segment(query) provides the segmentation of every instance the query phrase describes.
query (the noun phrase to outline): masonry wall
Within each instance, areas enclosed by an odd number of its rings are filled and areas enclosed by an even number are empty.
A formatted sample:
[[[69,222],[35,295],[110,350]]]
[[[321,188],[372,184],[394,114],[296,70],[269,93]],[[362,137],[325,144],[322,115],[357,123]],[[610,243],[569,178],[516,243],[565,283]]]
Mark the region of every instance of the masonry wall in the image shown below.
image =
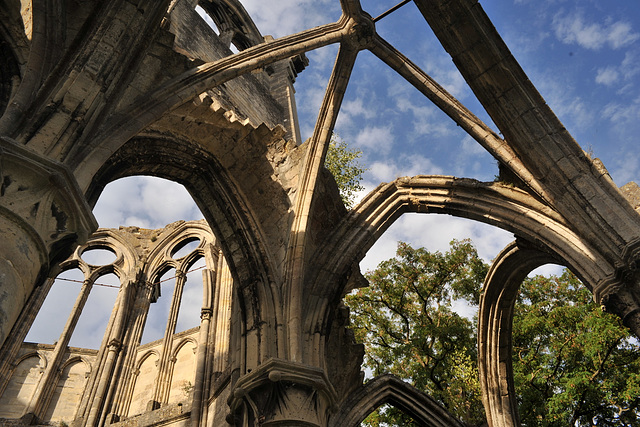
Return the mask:
[[[34,397],[36,390],[42,379],[42,375],[46,367],[51,361],[54,345],[24,343],[19,352],[9,381],[0,398],[0,418],[13,419],[23,417],[25,410]],[[61,369],[55,380],[56,385],[48,401],[45,417],[48,422],[69,422],[74,419],[78,407],[86,386],[87,379],[95,362],[97,350],[92,350],[76,348],[69,348],[64,355]]]

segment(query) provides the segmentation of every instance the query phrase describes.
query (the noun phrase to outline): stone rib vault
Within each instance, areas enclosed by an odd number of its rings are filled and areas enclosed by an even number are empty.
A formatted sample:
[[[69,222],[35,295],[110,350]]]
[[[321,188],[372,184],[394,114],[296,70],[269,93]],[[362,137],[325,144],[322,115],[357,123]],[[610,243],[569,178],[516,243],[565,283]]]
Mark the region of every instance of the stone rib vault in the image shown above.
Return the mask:
[[[278,39],[263,38],[238,0],[0,1],[0,383],[0,415],[7,423],[30,424],[65,421],[75,426],[123,425],[262,426],[355,426],[380,403],[391,402],[425,425],[461,425],[433,400],[393,377],[379,377],[363,386],[360,368],[363,350],[348,329],[348,312],[341,302],[345,293],[363,283],[357,264],[384,231],[404,212],[444,213],[484,222],[511,231],[518,237],[496,259],[487,278],[478,327],[483,399],[490,427],[519,425],[510,367],[510,318],[519,283],[535,267],[552,261],[567,266],[592,290],[595,299],[640,334],[640,280],[637,263],[640,247],[640,218],[600,163],[587,156],[537,93],[476,0],[413,0],[504,137],[496,134],[430,77],[377,34],[374,22],[356,0],[340,0],[343,13],[338,21]],[[448,176],[416,176],[381,185],[348,212],[323,161],[357,54],[369,50],[447,114],[500,163],[501,181],[488,183]],[[99,229],[91,211],[105,185],[118,178],[138,174],[158,176],[184,184],[202,211],[207,222],[175,223],[162,230]],[[199,327],[175,334],[176,307],[172,308],[163,339],[139,346],[149,306],[157,297],[157,279],[170,268],[177,269],[175,304],[179,304],[186,271],[199,258],[205,258],[203,302]],[[340,47],[312,137],[301,142],[293,93],[294,78],[307,64],[305,52],[333,43]],[[50,346],[22,342],[56,275],[70,268],[81,268],[85,278],[74,309],[57,344]],[[92,285],[104,273],[116,273],[121,283],[108,328],[98,351],[67,347]],[[93,247],[116,253],[116,262],[99,268],[83,261],[82,254]],[[176,248],[196,239],[200,246],[185,258],[173,259]],[[198,3],[221,30],[218,36],[194,10]]]

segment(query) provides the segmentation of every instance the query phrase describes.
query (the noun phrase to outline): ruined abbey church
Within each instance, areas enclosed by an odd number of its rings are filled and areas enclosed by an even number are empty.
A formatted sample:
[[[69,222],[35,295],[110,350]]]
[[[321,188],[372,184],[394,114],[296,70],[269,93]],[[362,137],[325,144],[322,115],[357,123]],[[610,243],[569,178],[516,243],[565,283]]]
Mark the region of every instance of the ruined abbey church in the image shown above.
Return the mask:
[[[1,0],[0,9],[0,420],[4,425],[137,426],[356,426],[383,402],[394,405],[425,426],[463,426],[432,399],[391,375],[363,382],[361,368],[363,349],[349,330],[349,314],[341,298],[364,283],[357,264],[386,229],[404,213],[444,213],[487,223],[510,231],[517,237],[494,261],[484,285],[478,324],[481,386],[489,427],[519,426],[512,375],[510,346],[512,309],[521,281],[533,268],[552,262],[567,266],[588,286],[597,302],[620,317],[635,334],[640,335],[640,221],[634,184],[618,190],[603,165],[587,156],[539,95],[475,0],[414,0],[415,4],[499,130],[496,134],[429,76],[376,33],[375,22],[356,0],[341,0],[340,20],[278,39],[263,36],[238,0],[119,0],[55,1]],[[500,181],[484,182],[448,176],[414,176],[382,184],[349,211],[343,206],[334,179],[322,165],[356,56],[366,49],[441,109],[499,162]],[[174,223],[161,230],[99,229],[91,210],[107,183],[130,175],[153,175],[180,183],[191,193],[206,220]],[[292,84],[307,64],[306,52],[333,43],[340,48],[311,139],[301,141]],[[23,341],[56,276],[70,269],[80,269],[85,277],[61,336],[52,346]],[[97,351],[68,346],[92,287],[106,274],[115,274],[120,282],[108,326]],[[187,309],[200,312],[200,326],[176,333],[176,319],[187,272],[197,260],[204,260],[202,304]],[[175,270],[175,288],[163,339],[140,344],[149,309],[158,298],[160,277]],[[98,248],[114,254],[112,263],[93,266],[82,256]],[[218,35],[195,10],[197,5],[216,23]],[[178,250],[195,241],[195,249],[182,257]]]

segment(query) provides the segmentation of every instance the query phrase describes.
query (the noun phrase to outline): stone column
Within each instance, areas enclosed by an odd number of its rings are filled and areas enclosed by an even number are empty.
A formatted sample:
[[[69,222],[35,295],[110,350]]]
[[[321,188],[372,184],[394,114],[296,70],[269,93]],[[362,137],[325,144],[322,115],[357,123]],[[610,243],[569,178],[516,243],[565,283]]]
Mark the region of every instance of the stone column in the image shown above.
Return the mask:
[[[154,396],[154,400],[161,404],[167,404],[171,385],[170,381],[172,361],[171,360],[171,353],[173,341],[173,335],[175,332],[183,290],[186,280],[186,274],[180,270],[176,270],[176,281],[169,314],[162,346],[159,366],[158,371],[158,379]]]
[[[0,284],[0,343],[4,342],[35,286],[42,284],[46,278],[50,265],[66,258],[77,244],[86,241],[90,233],[97,228],[97,223],[74,177],[65,166],[44,157],[7,137],[0,137]]]
[[[207,348],[207,340],[209,333],[212,310],[209,308],[203,308],[201,312],[201,321],[199,333],[199,338],[196,362],[196,368],[194,389],[192,401],[191,424],[194,427],[200,426],[201,413],[203,405],[203,395],[205,379]]]
[[[96,425],[102,406],[108,386],[112,379],[111,373],[115,364],[119,352],[121,348],[121,342],[116,339],[112,339],[108,346],[108,350],[104,369],[97,388],[96,394],[91,407],[86,425],[88,426],[92,426]]]
[[[137,352],[141,339],[148,314],[150,303],[157,301],[157,293],[156,284],[150,283],[141,279],[136,282],[136,296],[131,315],[131,322],[129,325],[124,344],[126,351],[123,355],[123,367],[120,373],[111,409],[111,413],[107,417],[107,424],[114,422],[119,421],[121,416],[127,413],[132,396],[136,375],[136,364]]]
[[[122,347],[122,343],[127,321],[131,310],[130,297],[133,286],[129,283],[121,288],[116,303],[118,309],[110,335],[111,339],[107,345],[107,352],[97,385],[95,393],[90,405],[85,425],[88,426],[93,426],[97,425],[102,413],[103,407],[106,400],[106,395],[113,378],[114,368],[119,354]]]

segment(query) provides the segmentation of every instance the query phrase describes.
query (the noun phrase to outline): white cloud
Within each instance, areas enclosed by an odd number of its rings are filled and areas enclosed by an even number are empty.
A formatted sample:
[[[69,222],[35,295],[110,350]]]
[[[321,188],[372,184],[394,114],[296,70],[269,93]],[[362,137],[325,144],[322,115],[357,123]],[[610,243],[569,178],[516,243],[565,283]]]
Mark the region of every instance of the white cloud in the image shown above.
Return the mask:
[[[633,101],[626,103],[619,101],[609,103],[604,108],[602,112],[603,117],[606,118],[616,125],[635,124],[640,120],[640,96]]]
[[[437,165],[430,159],[418,154],[410,155],[405,154],[395,159],[391,159],[384,161],[376,161],[372,163],[364,177],[370,186],[374,186],[381,182],[390,182],[399,177],[405,176],[426,175],[436,175],[443,174],[443,169]]]
[[[612,178],[616,183],[617,185],[621,186],[631,181],[637,181],[640,176],[640,158],[634,150],[626,153],[619,158],[615,167],[611,171]]]
[[[577,44],[584,48],[588,49],[597,50],[607,46],[613,49],[618,49],[632,43],[640,38],[640,34],[634,31],[629,23],[621,21],[602,23],[588,22],[581,12],[576,12],[572,14],[558,13],[553,20],[553,25],[556,36],[559,40],[566,44]]]
[[[390,152],[394,142],[394,138],[392,134],[390,126],[379,127],[377,126],[362,128],[353,140],[355,146],[369,150],[376,153],[386,154]]]
[[[476,247],[480,256],[487,262],[491,261],[506,245],[514,239],[512,234],[496,227],[470,220],[444,215],[406,214],[401,217],[386,231],[369,251],[360,264],[363,272],[374,269],[379,263],[394,256],[398,241],[406,242],[415,247],[425,247],[429,250],[445,252],[449,247],[450,240],[470,238]]]
[[[640,72],[640,56],[637,51],[630,51],[625,54],[623,61],[617,66],[611,65],[604,67],[598,69],[595,81],[600,84],[608,86],[618,85],[620,93],[628,92],[629,88],[629,85],[633,85],[633,80]]]
[[[609,86],[613,85],[620,77],[618,72],[612,65],[607,67],[598,69],[595,81],[597,83]]]
[[[345,123],[350,123],[356,118],[369,120],[374,118],[378,115],[377,107],[379,104],[375,102],[366,102],[366,106],[363,96],[358,98],[344,101],[340,110],[340,115],[339,119],[343,119]]]
[[[158,228],[163,227],[167,224],[181,219],[186,220],[195,220],[203,217],[192,198],[182,185],[163,179],[145,176],[135,176],[121,179],[113,182],[106,186],[93,211],[101,227],[136,226],[147,228]]]
[[[455,160],[454,172],[456,176],[463,176],[477,179],[483,181],[492,181],[498,171],[495,159],[477,142],[471,137],[467,135],[461,140]]]
[[[246,0],[241,3],[253,19],[262,34],[280,37],[291,34],[310,28],[335,21],[340,17],[339,3],[331,0]]]

